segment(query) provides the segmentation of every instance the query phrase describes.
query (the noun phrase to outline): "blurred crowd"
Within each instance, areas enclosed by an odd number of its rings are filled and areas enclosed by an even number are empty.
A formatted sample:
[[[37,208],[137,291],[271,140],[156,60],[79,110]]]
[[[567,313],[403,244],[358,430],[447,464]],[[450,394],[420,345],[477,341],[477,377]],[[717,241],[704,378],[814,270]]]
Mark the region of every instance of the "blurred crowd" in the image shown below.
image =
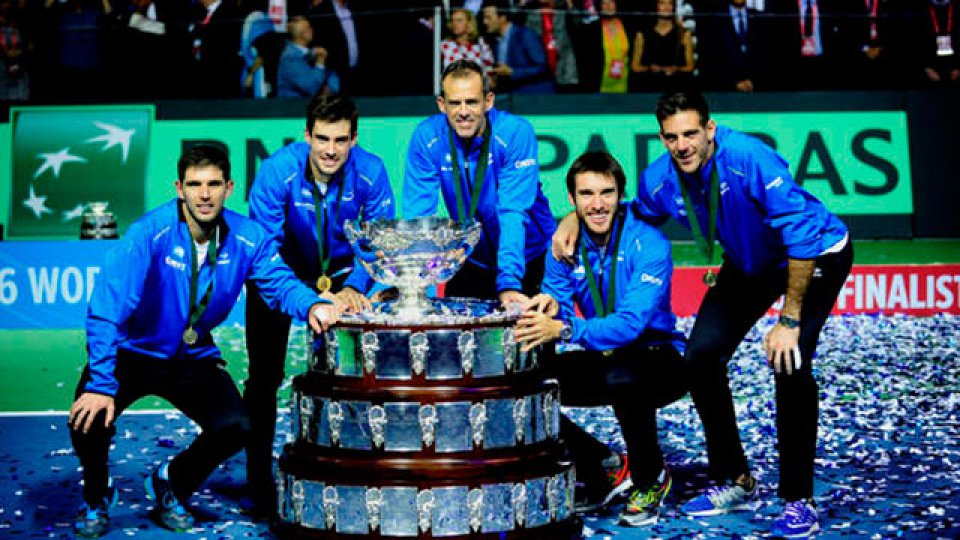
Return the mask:
[[[659,92],[691,83],[703,90],[752,92],[773,90],[908,89],[960,85],[958,0],[0,0],[0,101],[59,103],[114,102],[173,99],[308,97],[318,91],[363,96],[426,95],[436,93],[435,76],[444,64],[459,58],[471,58],[484,66],[497,93],[592,93]]]

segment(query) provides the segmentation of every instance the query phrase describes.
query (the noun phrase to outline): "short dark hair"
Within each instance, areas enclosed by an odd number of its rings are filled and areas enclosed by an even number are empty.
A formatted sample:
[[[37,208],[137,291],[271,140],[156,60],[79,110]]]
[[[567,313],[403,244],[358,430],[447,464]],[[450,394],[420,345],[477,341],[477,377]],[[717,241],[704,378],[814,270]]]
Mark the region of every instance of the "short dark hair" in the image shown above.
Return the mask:
[[[442,72],[441,77],[441,92],[440,96],[443,97],[443,84],[449,78],[464,78],[474,74],[479,75],[483,83],[483,93],[485,97],[490,92],[489,81],[482,67],[477,63],[473,61],[464,59],[459,59],[447,65]]]
[[[701,93],[694,91],[677,91],[663,94],[658,100],[655,111],[658,122],[661,126],[665,119],[683,111],[693,110],[699,113],[701,125],[705,125],[710,118],[708,106],[706,101]]]
[[[318,92],[308,104],[306,110],[306,131],[311,133],[316,122],[320,121],[331,123],[346,120],[350,121],[352,136],[357,133],[359,113],[355,104],[351,98],[341,95],[324,95]]]
[[[185,149],[178,161],[177,169],[178,173],[178,180],[183,183],[187,169],[211,166],[219,168],[223,174],[225,181],[229,181],[231,177],[231,166],[226,152],[222,149],[216,146],[205,144],[198,144]]]
[[[576,176],[583,173],[591,172],[615,178],[619,196],[623,197],[625,189],[626,179],[624,171],[621,165],[608,151],[589,151],[582,154],[574,160],[567,172],[566,179],[567,188],[570,195],[575,197],[576,187]]]

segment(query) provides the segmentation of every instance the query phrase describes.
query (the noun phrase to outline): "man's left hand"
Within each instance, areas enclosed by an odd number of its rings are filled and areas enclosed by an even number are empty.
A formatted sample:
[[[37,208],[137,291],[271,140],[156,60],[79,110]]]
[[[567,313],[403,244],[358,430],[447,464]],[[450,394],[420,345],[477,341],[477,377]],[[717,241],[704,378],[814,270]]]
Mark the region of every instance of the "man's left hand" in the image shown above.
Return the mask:
[[[799,370],[802,363],[798,345],[800,328],[788,328],[788,327],[778,323],[767,333],[764,339],[764,346],[768,362],[774,369],[777,374],[781,374],[785,371],[787,375],[791,375],[795,369]]]
[[[499,299],[503,308],[509,309],[511,304],[517,303],[521,308],[529,302],[529,298],[519,291],[513,290],[506,290],[499,293]]]
[[[319,302],[312,305],[309,311],[308,322],[312,329],[317,333],[323,332],[338,321],[342,310],[336,303],[330,303]]]
[[[540,345],[554,341],[559,338],[563,323],[544,314],[537,311],[527,311],[521,315],[515,326],[514,331],[515,340],[521,344],[521,352],[526,352]]]

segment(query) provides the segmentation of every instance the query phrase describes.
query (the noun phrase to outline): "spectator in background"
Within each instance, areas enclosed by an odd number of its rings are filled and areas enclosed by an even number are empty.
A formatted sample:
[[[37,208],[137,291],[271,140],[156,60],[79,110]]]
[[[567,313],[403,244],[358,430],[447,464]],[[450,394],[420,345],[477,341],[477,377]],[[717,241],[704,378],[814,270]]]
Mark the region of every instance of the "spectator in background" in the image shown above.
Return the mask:
[[[553,78],[547,60],[546,51],[538,35],[527,27],[512,23],[509,18],[510,7],[507,0],[488,0],[484,4],[482,21],[488,33],[492,35],[496,41],[494,45],[496,63],[492,71],[491,86],[501,93],[555,93]]]
[[[523,0],[519,5],[525,9],[525,25],[539,36],[546,52],[547,63],[553,76],[557,89],[562,92],[572,92],[578,90],[580,82],[576,55],[573,41],[568,31],[569,21],[572,14],[568,9],[569,0]]]
[[[51,97],[71,100],[90,101],[106,98],[110,86],[104,78],[108,75],[104,69],[104,41],[106,37],[107,17],[114,11],[110,0],[68,0],[64,2],[44,0],[48,16],[43,37],[52,41],[50,51],[54,57],[42,61],[48,79],[47,86],[53,93]],[[69,92],[63,85],[63,81],[69,81]]]
[[[450,33],[450,37],[441,41],[440,49],[443,68],[457,60],[464,59],[472,61],[482,66],[488,75],[494,64],[494,57],[491,48],[479,34],[477,22],[473,12],[465,8],[453,8],[447,26]]]
[[[265,98],[275,93],[274,88],[276,81],[268,78],[265,71],[266,56],[265,51],[261,51],[257,44],[267,42],[270,37],[264,37],[275,33],[274,24],[270,19],[266,10],[267,6],[265,0],[256,0],[257,5],[245,17],[241,33],[241,44],[240,53],[244,63],[244,67],[241,77],[241,90],[244,97]]]
[[[30,98],[30,81],[28,70],[27,54],[29,47],[26,34],[22,31],[18,12],[13,0],[0,0],[0,101],[22,101]]]
[[[193,14],[188,30],[191,47],[190,63],[192,70],[192,77],[190,81],[192,97],[203,98],[227,98],[240,97],[241,91],[237,81],[243,71],[243,65],[240,53],[241,32],[243,19],[236,0],[199,0],[198,6]]]
[[[949,85],[955,88],[960,82],[960,57],[957,53],[957,48],[960,48],[960,12],[956,0],[926,0],[923,29],[919,39],[922,62],[925,78],[928,83],[936,85]]]
[[[600,92],[605,93],[626,93],[628,89],[629,73],[628,62],[630,62],[630,46],[628,37],[622,21],[617,14],[617,4],[615,0],[601,0],[600,20],[602,32],[602,45],[604,57],[601,79]]]
[[[336,72],[340,80],[340,92],[351,95],[362,93],[361,70],[361,45],[364,34],[366,21],[362,14],[354,13],[353,3],[346,0],[310,0],[306,15],[312,26],[316,45],[322,47],[327,51],[326,66]]]
[[[708,13],[700,27],[700,59],[701,77],[705,87],[715,90],[726,91],[753,92],[759,86],[763,88],[763,83],[759,80],[766,68],[764,47],[771,48],[770,42],[764,45],[763,21],[755,11],[746,6],[746,0],[730,0],[720,12]]]
[[[145,100],[174,97],[177,93],[175,86],[178,74],[175,62],[178,56],[172,52],[185,38],[182,32],[178,35],[177,29],[183,30],[186,26],[177,27],[177,21],[182,21],[186,14],[185,8],[178,12],[175,4],[167,2],[158,3],[152,0],[130,0],[129,4],[113,12],[114,39],[109,51],[111,71],[124,74],[124,87],[114,93],[121,99]]]
[[[677,15],[675,0],[656,0],[656,17],[652,22],[642,25],[635,34],[631,65],[631,71],[634,75],[631,91],[642,92],[664,91],[685,86],[690,82],[694,68],[693,44],[691,33],[685,28]]]
[[[294,16],[288,23],[289,39],[280,57],[278,70],[277,97],[296,97],[309,98],[317,94],[337,94],[340,90],[340,82],[337,74],[324,65],[329,53],[322,47],[309,47],[313,40],[313,30],[309,20],[300,16]]]

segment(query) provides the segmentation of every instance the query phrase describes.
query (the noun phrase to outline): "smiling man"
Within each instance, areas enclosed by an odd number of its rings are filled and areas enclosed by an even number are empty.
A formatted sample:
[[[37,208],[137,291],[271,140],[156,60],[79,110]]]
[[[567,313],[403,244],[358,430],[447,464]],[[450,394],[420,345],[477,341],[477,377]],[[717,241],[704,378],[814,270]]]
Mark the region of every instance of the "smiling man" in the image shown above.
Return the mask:
[[[393,218],[395,214],[394,198],[383,160],[357,145],[359,112],[350,97],[317,94],[307,106],[304,141],[291,143],[277,151],[261,164],[249,196],[249,214],[278,243],[280,254],[300,280],[353,311],[371,308],[371,302],[365,295],[374,290],[374,281],[356,259],[343,229],[345,220],[367,221],[379,218]],[[269,308],[254,295],[247,300],[246,339],[250,366],[243,397],[250,411],[252,435],[247,451],[247,472],[253,516],[269,517],[275,512],[276,498],[272,456],[276,425],[277,393],[284,376],[290,318]]]
[[[83,469],[83,502],[75,524],[77,536],[96,537],[107,531],[110,508],[119,496],[108,474],[108,450],[116,430],[114,420],[130,405],[145,395],[161,396],[199,425],[202,431],[188,448],[158,468],[146,480],[147,495],[157,501],[151,517],[165,528],[177,531],[191,530],[195,519],[185,506],[189,498],[217,466],[242,448],[249,431],[249,421],[239,393],[228,372],[210,332],[228,316],[246,280],[256,283],[266,305],[308,322],[317,332],[337,320],[341,309],[301,284],[279,258],[274,244],[258,224],[223,207],[234,187],[226,154],[214,147],[200,146],[187,150],[178,162],[177,198],[139,218],[109,252],[90,302],[87,317],[88,363],[81,376],[68,420],[72,442]]]
[[[709,271],[702,276],[708,288],[691,331],[685,360],[691,379],[691,395],[704,427],[710,471],[716,484],[683,506],[685,512],[694,516],[710,516],[754,508],[759,491],[742,448],[726,366],[746,334],[782,294],[784,298],[778,321],[764,336],[765,355],[774,372],[777,434],[780,457],[779,495],[785,502],[782,513],[773,523],[773,535],[801,539],[819,531],[818,512],[812,496],[817,434],[819,389],[812,367],[819,335],[852,266],[853,248],[846,225],[818,200],[794,182],[785,159],[758,139],[716,123],[710,116],[706,100],[697,92],[666,93],[658,101],[656,111],[661,139],[668,151],[642,172],[631,209],[642,218],[657,225],[672,217],[689,229],[711,263],[714,241],[723,247],[723,261],[718,274]],[[565,224],[554,245],[558,254],[570,252],[572,234]]]
[[[619,207],[626,179],[621,165],[607,152],[587,152],[575,160],[567,174],[567,188],[581,225],[580,241],[570,264],[547,258],[543,292],[530,301],[515,328],[515,337],[525,351],[544,344],[540,360],[549,374],[558,378],[564,406],[613,405],[631,460],[615,453],[564,416],[561,425],[561,437],[570,446],[576,464],[578,511],[595,510],[634,487],[619,522],[630,527],[656,523],[661,503],[671,488],[671,477],[658,444],[656,410],[685,394],[682,364],[683,336],[675,330],[676,319],[669,306],[672,270],[670,243],[660,231]],[[555,354],[554,341],[585,350]]]
[[[494,98],[481,67],[472,61],[458,60],[445,68],[441,77],[442,94],[436,98],[439,112],[417,125],[408,147],[403,192],[403,217],[412,218],[438,213],[438,190],[452,219],[463,221],[475,220],[481,222],[483,231],[478,244],[463,267],[446,285],[446,296],[499,299],[504,306],[514,303],[522,304],[538,291],[543,273],[543,260],[556,224],[539,180],[538,145],[533,128],[526,120],[494,107]]]

